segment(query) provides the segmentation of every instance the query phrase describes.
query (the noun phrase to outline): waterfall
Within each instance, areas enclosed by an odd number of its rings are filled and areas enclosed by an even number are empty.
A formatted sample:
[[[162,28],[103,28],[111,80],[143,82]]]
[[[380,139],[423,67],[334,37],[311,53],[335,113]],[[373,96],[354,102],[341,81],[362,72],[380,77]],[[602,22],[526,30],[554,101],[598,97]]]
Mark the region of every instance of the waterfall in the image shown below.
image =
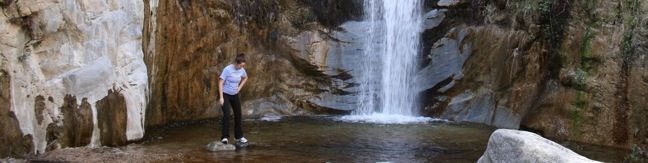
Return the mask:
[[[417,114],[415,110],[416,106],[415,96],[418,92],[413,89],[413,78],[417,62],[416,58],[419,48],[422,24],[421,4],[420,0],[404,0],[399,1],[389,0],[384,0],[383,4],[384,33],[381,33],[385,36],[383,40],[384,44],[380,53],[383,62],[382,77],[382,97],[380,113],[389,114],[397,114],[411,116]]]
[[[364,121],[371,119],[382,119],[380,121],[398,121],[404,117],[413,117],[419,115],[416,96],[419,92],[415,88],[413,80],[417,65],[417,57],[419,50],[423,21],[421,0],[364,0],[364,6],[366,30],[362,61],[359,70],[361,75],[357,77],[359,84],[358,97],[359,103],[358,108],[349,116],[342,119]]]

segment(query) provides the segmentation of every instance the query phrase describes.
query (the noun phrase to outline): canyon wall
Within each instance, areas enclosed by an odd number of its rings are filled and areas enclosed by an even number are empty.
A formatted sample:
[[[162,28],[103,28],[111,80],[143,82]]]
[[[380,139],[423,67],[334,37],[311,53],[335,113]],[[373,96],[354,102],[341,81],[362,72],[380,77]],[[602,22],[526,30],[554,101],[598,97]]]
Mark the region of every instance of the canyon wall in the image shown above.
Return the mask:
[[[426,107],[423,112],[431,115],[454,120],[482,123],[504,128],[519,128],[537,132],[549,138],[628,148],[634,144],[648,144],[646,122],[648,105],[646,97],[648,90],[647,69],[648,39],[648,3],[639,0],[591,1],[552,1],[536,0],[523,2],[499,0],[490,2],[470,1],[459,1],[451,6],[427,5],[431,8],[445,12],[445,18],[440,26],[425,33],[428,39],[425,59],[427,64],[420,73],[428,89],[422,93]]]
[[[244,114],[249,117],[265,115],[299,115],[317,113],[342,113],[346,112],[323,107],[314,103],[323,93],[338,94],[345,83],[339,76],[343,73],[326,67],[330,41],[336,41],[328,36],[331,30],[344,21],[359,17],[358,1],[270,1],[192,1],[188,0],[168,1],[146,0],[142,1],[62,0],[0,0],[3,13],[0,17],[1,56],[0,85],[0,125],[6,134],[0,135],[1,157],[43,152],[64,147],[91,146],[117,146],[143,137],[145,126],[159,125],[181,121],[216,117],[220,112],[216,103],[217,95],[217,76],[226,65],[230,64],[236,54],[245,52],[248,57],[247,69],[250,79],[241,93],[244,106]],[[330,18],[329,13],[340,18]]]
[[[247,54],[247,69],[250,79],[241,93],[244,116],[330,114],[347,113],[355,107],[354,94],[358,85],[351,67],[362,48],[361,24],[356,21],[362,19],[362,0],[225,0],[203,1],[181,0],[167,1],[91,0],[1,0],[0,5],[0,127],[4,134],[0,135],[0,157],[37,153],[64,147],[91,146],[118,146],[143,137],[145,127],[182,121],[216,117],[221,114],[217,101],[217,77],[239,52]],[[422,114],[458,121],[482,123],[502,128],[513,128],[533,131],[550,138],[626,148],[634,145],[643,150],[648,149],[648,106],[648,76],[645,56],[648,52],[648,3],[639,0],[515,1],[502,0],[486,1],[451,1],[425,0],[425,30],[422,42],[421,68],[413,82],[421,89]]]
[[[146,95],[148,88],[147,69],[144,61],[141,43],[144,14],[143,1],[119,0],[104,1],[96,0],[5,0],[0,2],[2,13],[0,17],[0,124],[3,134],[0,134],[0,157],[17,156],[27,153],[39,153],[63,147],[90,146],[124,144],[128,140],[136,140],[142,138],[144,133],[144,112],[147,104]],[[106,140],[113,136],[121,139]],[[109,137],[105,132],[111,132]]]
[[[147,65],[150,87],[150,100],[146,113],[147,125],[158,125],[172,122],[214,117],[221,114],[217,93],[218,76],[224,67],[232,63],[236,54],[245,53],[247,57],[247,65],[246,70],[250,78],[240,93],[243,104],[243,114],[247,117],[256,117],[264,115],[299,115],[315,113],[332,113],[341,112],[314,104],[323,94],[333,92],[345,86],[343,82],[336,82],[335,77],[341,73],[337,71],[329,71],[328,65],[329,43],[336,40],[329,38],[330,28],[355,16],[352,12],[336,12],[340,10],[353,10],[354,1],[277,1],[270,0],[252,1],[230,1],[226,0],[206,1],[162,1],[154,7],[147,13],[145,22],[149,22],[145,29],[145,61]],[[337,18],[327,17],[331,13],[346,13]]]

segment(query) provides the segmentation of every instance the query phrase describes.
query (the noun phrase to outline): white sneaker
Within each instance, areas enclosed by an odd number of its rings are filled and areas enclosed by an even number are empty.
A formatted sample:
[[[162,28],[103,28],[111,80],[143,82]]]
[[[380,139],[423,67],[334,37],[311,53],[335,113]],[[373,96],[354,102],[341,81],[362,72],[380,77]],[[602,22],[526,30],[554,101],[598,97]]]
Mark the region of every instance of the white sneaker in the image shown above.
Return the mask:
[[[228,139],[227,138],[223,138],[221,141],[221,143],[226,144],[228,144]]]
[[[243,137],[237,140],[237,141],[242,143],[246,143],[249,141],[245,138]]]

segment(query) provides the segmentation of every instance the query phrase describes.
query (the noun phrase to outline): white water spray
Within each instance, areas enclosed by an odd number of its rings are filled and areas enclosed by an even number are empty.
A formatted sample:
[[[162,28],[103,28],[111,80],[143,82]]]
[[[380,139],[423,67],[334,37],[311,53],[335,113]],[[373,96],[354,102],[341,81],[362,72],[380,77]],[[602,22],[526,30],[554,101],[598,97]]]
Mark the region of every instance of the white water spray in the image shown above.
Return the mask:
[[[417,57],[419,50],[423,19],[421,11],[422,7],[421,0],[364,0],[365,20],[367,24],[365,48],[363,55],[364,60],[360,69],[362,75],[358,77],[360,85],[358,98],[360,104],[358,109],[354,110],[353,115],[343,117],[342,120],[391,123],[394,119],[398,119],[398,123],[407,122],[410,116],[412,121],[422,121],[421,117],[414,117],[419,115],[416,97],[418,92],[415,88],[413,80],[417,65]]]

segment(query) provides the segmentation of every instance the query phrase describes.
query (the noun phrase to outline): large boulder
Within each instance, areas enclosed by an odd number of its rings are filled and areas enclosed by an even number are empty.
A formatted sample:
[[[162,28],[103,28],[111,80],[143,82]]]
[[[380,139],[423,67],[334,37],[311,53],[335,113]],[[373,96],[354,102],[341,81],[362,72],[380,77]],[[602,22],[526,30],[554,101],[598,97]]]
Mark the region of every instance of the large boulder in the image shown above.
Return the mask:
[[[524,162],[547,163],[553,163],[568,162],[573,163],[596,162],[580,155],[558,144],[533,133],[524,131],[505,129],[498,129],[490,137],[486,151],[478,161],[478,163],[505,162]]]

